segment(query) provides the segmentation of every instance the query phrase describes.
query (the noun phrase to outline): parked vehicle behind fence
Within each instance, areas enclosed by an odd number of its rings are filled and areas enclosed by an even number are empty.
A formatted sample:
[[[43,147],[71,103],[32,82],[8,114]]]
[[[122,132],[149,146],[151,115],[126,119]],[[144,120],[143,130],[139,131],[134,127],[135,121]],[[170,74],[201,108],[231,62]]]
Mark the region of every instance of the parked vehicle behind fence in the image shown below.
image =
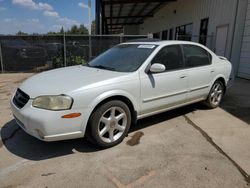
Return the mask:
[[[13,39],[6,39],[1,41],[2,52],[4,64],[4,70],[7,71],[32,71],[36,68],[38,68],[46,65],[47,55],[46,51],[44,48],[37,46],[31,44],[23,40],[19,39],[11,40]]]
[[[114,146],[122,141],[127,134],[131,125],[135,126],[137,120],[146,117],[196,102],[203,101],[208,107],[213,108],[218,107],[229,85],[231,78],[232,65],[226,58],[220,57],[204,46],[195,43],[182,41],[169,41],[147,42],[129,42],[118,45],[110,49],[84,66],[75,66],[53,70],[36,75],[28,79],[18,88],[11,101],[11,105],[14,117],[19,125],[29,134],[43,141],[51,141],[78,138],[86,136],[91,141],[97,145],[105,148]]]

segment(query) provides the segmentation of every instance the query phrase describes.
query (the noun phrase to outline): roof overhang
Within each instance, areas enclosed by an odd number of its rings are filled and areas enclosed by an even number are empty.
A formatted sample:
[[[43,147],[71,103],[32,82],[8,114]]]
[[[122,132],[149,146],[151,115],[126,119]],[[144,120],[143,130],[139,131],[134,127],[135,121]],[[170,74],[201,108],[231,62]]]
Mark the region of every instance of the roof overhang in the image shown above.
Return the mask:
[[[103,34],[107,34],[118,33],[123,31],[123,27],[127,25],[138,25],[143,23],[144,19],[152,17],[156,11],[162,7],[166,4],[170,2],[177,1],[175,0],[96,0],[96,6],[97,28],[97,32],[101,30]]]

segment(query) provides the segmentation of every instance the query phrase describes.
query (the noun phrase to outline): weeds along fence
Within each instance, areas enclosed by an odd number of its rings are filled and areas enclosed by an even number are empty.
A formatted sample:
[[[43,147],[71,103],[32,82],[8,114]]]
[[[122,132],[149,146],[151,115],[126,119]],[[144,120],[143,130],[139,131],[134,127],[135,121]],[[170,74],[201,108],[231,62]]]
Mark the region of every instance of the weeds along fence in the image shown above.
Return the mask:
[[[38,72],[51,69],[67,66],[77,65],[80,64],[84,64],[106,50],[120,43],[125,42],[136,39],[147,38],[147,36],[143,35],[72,35],[29,35],[27,36],[0,36],[0,70],[2,73],[7,72]]]

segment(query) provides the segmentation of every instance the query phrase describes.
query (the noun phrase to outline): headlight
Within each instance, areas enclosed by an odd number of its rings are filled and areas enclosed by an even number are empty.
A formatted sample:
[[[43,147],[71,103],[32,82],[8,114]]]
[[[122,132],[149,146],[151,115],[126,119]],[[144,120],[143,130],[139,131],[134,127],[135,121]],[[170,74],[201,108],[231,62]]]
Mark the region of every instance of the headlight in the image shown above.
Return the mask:
[[[71,97],[63,95],[58,95],[60,96],[41,96],[34,99],[33,104],[32,102],[33,107],[45,109],[50,110],[66,110],[71,108],[73,101],[73,99]]]

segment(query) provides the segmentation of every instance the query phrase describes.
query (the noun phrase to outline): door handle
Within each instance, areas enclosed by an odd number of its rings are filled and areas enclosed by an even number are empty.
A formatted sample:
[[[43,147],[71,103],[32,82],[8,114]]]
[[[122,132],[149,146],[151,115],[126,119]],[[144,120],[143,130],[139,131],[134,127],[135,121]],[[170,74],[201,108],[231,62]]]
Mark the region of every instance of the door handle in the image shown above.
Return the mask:
[[[216,70],[211,70],[210,73],[214,73],[215,71]]]
[[[180,79],[183,79],[187,77],[186,75],[182,75],[181,77],[180,75]]]

